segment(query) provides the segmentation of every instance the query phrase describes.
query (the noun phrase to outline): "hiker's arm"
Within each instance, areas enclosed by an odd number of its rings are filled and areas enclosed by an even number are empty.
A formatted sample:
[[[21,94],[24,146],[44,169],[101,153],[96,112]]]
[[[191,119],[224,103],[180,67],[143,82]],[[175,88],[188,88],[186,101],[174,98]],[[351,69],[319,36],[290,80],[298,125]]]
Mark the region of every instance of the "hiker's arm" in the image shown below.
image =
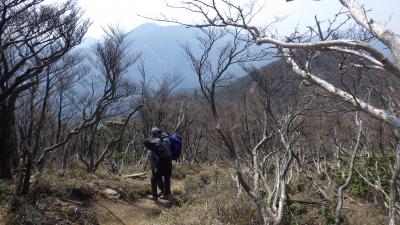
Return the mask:
[[[150,159],[151,157],[149,151],[148,151],[145,157],[142,167],[143,170],[147,170],[148,168],[149,163],[150,165]]]

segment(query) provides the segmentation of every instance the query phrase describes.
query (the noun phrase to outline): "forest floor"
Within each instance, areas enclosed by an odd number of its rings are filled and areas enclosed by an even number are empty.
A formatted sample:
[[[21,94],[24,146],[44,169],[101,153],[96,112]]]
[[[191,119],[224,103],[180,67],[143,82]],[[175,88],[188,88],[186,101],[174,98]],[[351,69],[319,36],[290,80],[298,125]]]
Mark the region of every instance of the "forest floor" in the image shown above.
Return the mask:
[[[184,182],[188,169],[178,167],[174,168],[175,176],[171,179],[172,199],[154,201],[146,197],[150,194],[150,178],[148,173],[143,177],[133,179],[125,176],[111,176],[102,167],[95,175],[87,174],[82,166],[73,164],[71,169],[63,173],[50,169],[44,173],[37,187],[33,188],[27,196],[23,197],[14,196],[15,182],[8,183],[0,181],[0,225],[21,224],[52,224],[62,225],[71,224],[94,225],[141,225],[152,224],[160,217],[161,213],[174,207],[181,206],[180,197],[183,192]],[[135,174],[143,172],[141,168],[126,168],[125,174]],[[34,183],[36,178],[34,175],[31,182]]]
[[[5,220],[1,212],[0,213],[0,225],[6,225],[5,222]]]
[[[254,204],[247,194],[237,195],[237,185],[231,177],[230,168],[195,165],[173,165],[172,193],[173,197],[171,201],[161,200],[156,202],[146,197],[150,194],[150,187],[149,174],[145,177],[134,179],[122,176],[110,176],[103,167],[95,175],[87,174],[84,168],[80,168],[81,164],[73,164],[69,170],[64,173],[49,170],[44,173],[37,187],[24,197],[19,197],[14,194],[15,186],[14,182],[0,182],[0,225],[26,225],[30,224],[53,225],[69,225],[73,224],[90,225],[163,225],[171,224],[182,225],[219,225],[223,224],[236,225],[253,225],[262,223]],[[334,224],[334,204],[322,201],[303,177],[297,177],[288,188],[288,203],[282,224]],[[368,197],[361,198],[353,193],[355,187],[351,187],[346,193],[343,210],[344,216],[344,225],[376,225],[385,224],[387,216],[386,210],[375,203],[381,200]],[[143,172],[142,168],[132,168],[126,169],[125,174],[135,174]],[[318,180],[322,185],[325,180]],[[33,177],[32,182],[37,178]]]
[[[163,200],[154,201],[145,197],[138,200],[133,203],[129,203],[124,201],[119,200],[115,201],[103,198],[98,198],[93,201],[98,219],[99,224],[116,225],[145,225],[152,224],[159,216],[163,211],[170,208],[174,206],[174,202]],[[180,180],[172,180],[172,192],[181,191],[183,187],[183,182]]]

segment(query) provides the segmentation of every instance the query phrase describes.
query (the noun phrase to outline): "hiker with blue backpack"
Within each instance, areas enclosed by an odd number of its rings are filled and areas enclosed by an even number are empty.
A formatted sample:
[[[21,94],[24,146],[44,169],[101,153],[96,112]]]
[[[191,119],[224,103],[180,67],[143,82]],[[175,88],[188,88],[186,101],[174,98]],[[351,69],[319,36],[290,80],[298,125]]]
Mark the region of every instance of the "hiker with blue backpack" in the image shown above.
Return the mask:
[[[149,140],[145,140],[144,144],[149,150],[149,159],[152,166],[152,170],[151,187],[152,195],[148,197],[154,200],[158,200],[158,196],[162,199],[171,199],[171,185],[170,181],[172,170],[172,160],[177,160],[180,156],[182,144],[182,137],[176,134],[168,135],[162,131],[159,127],[152,128],[150,133],[152,138]],[[161,190],[160,196],[157,191],[158,186]]]

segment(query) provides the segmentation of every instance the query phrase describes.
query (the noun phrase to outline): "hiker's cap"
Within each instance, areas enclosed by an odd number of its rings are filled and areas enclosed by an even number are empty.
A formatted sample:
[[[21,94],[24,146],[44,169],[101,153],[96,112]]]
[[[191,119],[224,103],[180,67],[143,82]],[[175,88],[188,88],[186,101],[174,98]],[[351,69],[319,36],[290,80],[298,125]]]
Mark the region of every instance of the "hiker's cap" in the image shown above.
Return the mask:
[[[153,127],[150,132],[150,133],[152,136],[161,132],[161,129],[157,127]]]

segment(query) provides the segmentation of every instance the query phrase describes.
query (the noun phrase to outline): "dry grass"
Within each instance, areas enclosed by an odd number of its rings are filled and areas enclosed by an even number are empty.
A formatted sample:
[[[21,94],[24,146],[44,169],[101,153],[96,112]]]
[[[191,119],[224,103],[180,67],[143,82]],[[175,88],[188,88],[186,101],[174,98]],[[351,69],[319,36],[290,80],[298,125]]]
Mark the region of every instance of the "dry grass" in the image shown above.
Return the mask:
[[[63,175],[57,170],[50,169],[45,172],[34,192],[37,202],[33,205],[32,200],[33,193],[23,199],[14,196],[13,184],[0,182],[0,214],[9,214],[7,224],[97,224],[97,215],[91,203],[91,199],[99,197],[102,190],[110,188],[118,192],[123,200],[127,202],[134,202],[150,192],[149,179],[140,180],[108,175],[105,168],[100,168],[96,174],[87,174],[83,165],[76,162]],[[175,180],[172,185],[179,184],[180,188],[173,191],[174,198],[172,202],[173,207],[162,212],[160,218],[153,224],[160,225],[246,225],[261,224],[261,220],[253,203],[245,193],[238,198],[236,186],[225,168],[194,165],[174,165],[173,176]],[[301,225],[332,224],[334,217],[334,207],[325,203],[321,203],[315,192],[305,179],[300,176],[288,187],[289,201],[285,208],[283,224],[288,225]],[[346,198],[344,208],[344,225],[362,225],[367,224],[371,225],[386,224],[387,214],[383,208],[351,195],[353,201]],[[141,168],[127,167],[126,173],[142,172]],[[325,181],[319,180],[321,185]],[[32,182],[36,181],[34,176]],[[178,183],[176,179],[181,179]]]
[[[208,225],[226,224],[247,225],[259,224],[260,221],[255,208],[248,197],[245,194],[236,199],[236,187],[232,181],[223,170],[216,168],[209,168],[198,173],[197,175],[187,176],[184,185],[184,195],[182,207],[170,209],[162,214],[156,224],[161,225]]]
[[[128,178],[108,175],[105,168],[100,168],[95,175],[86,173],[84,166],[78,162],[74,162],[66,172],[62,173],[56,169],[47,169],[40,178],[33,176],[31,182],[38,184],[30,188],[33,190],[25,197],[18,197],[14,195],[13,185],[8,185],[0,183],[0,205],[4,212],[8,214],[9,220],[6,224],[93,224],[98,224],[96,212],[91,204],[91,200],[97,196],[101,196],[100,192],[108,187],[118,192],[123,200],[130,202],[135,201],[145,195],[149,192],[149,186],[147,180],[135,180]],[[136,173],[139,169],[132,167],[127,169],[128,172]]]
[[[183,192],[178,194],[181,202],[181,207],[171,209],[163,213],[155,225],[207,225],[232,224],[239,225],[262,224],[262,222],[253,203],[244,192],[238,199],[236,196],[237,190],[235,184],[225,170],[216,168],[209,168],[203,167],[197,174],[186,176]],[[301,177],[293,182],[288,189],[289,200],[284,210],[284,218],[281,224],[288,225],[327,225],[334,224],[334,205],[322,202],[316,193],[304,178]],[[375,205],[366,203],[361,203],[365,201],[350,200],[346,198],[343,211],[344,217],[343,225],[378,225],[385,224],[387,219],[386,212]],[[356,198],[352,195],[352,199]]]
[[[127,178],[120,176],[115,176],[109,175],[104,167],[100,167],[96,173],[97,174],[87,174],[83,165],[79,162],[75,162],[72,166],[72,168],[67,170],[64,174],[62,174],[55,170],[47,170],[42,179],[42,186],[63,195],[67,194],[72,190],[78,189],[86,193],[94,195],[99,193],[106,188],[110,188],[118,192],[125,201],[133,201],[145,195],[149,192],[148,180],[142,180]],[[134,167],[126,168],[127,173],[134,173],[143,171],[139,168]]]

